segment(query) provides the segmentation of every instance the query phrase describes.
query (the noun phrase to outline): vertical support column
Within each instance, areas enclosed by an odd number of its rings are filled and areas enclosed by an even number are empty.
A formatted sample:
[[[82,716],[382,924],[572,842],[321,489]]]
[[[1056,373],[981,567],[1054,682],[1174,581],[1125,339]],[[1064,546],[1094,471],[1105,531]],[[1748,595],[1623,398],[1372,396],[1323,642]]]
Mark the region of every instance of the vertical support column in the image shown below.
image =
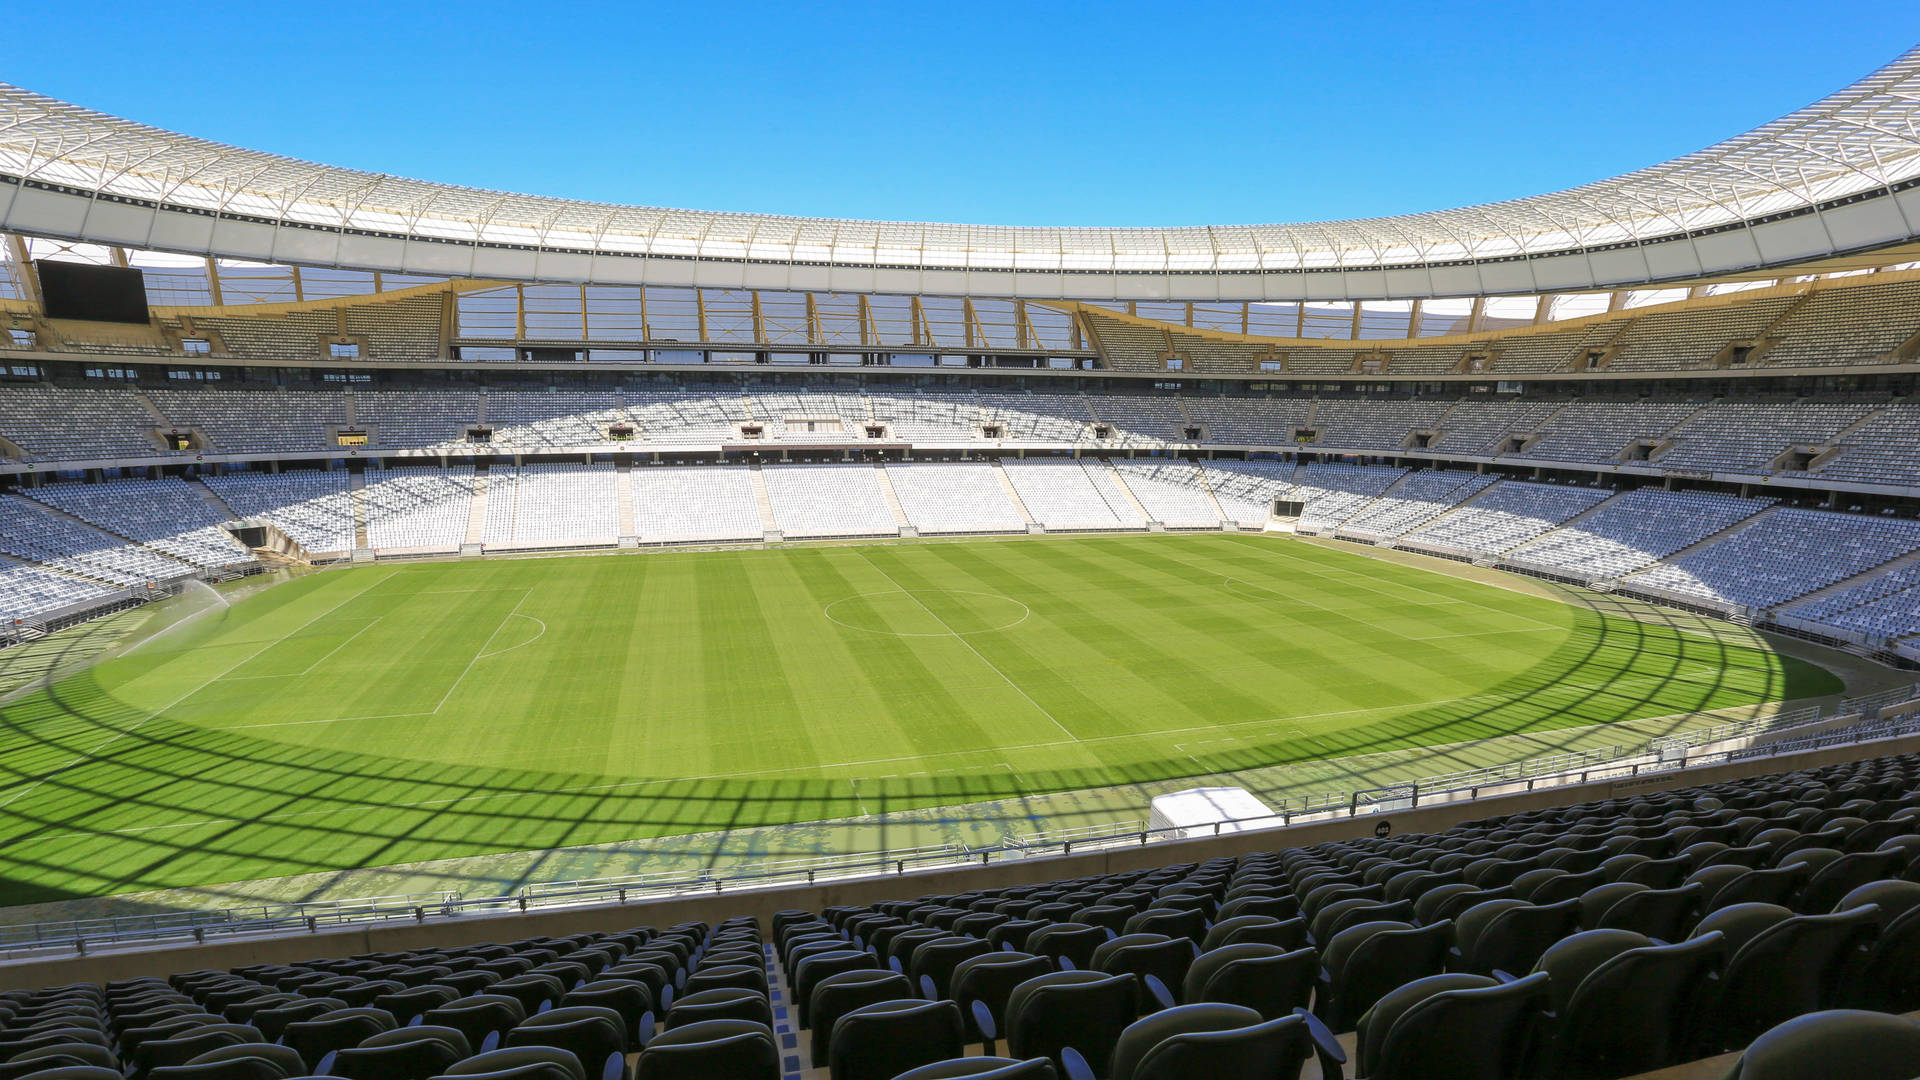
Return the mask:
[[[878,340],[877,327],[874,323],[869,297],[865,294],[860,294],[858,298],[858,317],[860,325],[860,339],[863,346],[876,344]]]
[[[211,301],[214,306],[224,306],[217,259],[210,256],[204,259],[205,268]]]
[[[977,347],[976,332],[977,318],[971,298],[963,298],[963,321],[965,329],[964,343],[967,350],[972,351]]]
[[[707,312],[704,301],[704,289],[695,288],[698,339],[704,343],[709,341]]]
[[[1412,303],[1410,308],[1408,326],[1405,336],[1410,339],[1419,336],[1419,331],[1423,309],[1423,299],[1416,298]]]
[[[806,329],[808,342],[815,345],[821,345],[825,344],[821,327],[816,297],[815,293],[809,292],[805,294]]]
[[[6,259],[12,264],[14,281],[18,282],[25,299],[38,304],[42,298],[36,273],[24,240],[18,234],[6,234]]]
[[[1361,331],[1363,307],[1363,301],[1354,300],[1352,304],[1352,308],[1350,332],[1350,340],[1357,341],[1361,339]]]
[[[525,287],[523,283],[515,286],[516,302],[515,329],[515,341],[522,341],[526,339]]]
[[[1469,333],[1477,333],[1482,329],[1484,324],[1486,301],[1485,297],[1476,297],[1472,302],[1470,310],[1467,329]]]
[[[1306,301],[1299,299],[1296,303],[1296,324],[1294,338],[1299,339],[1304,338]]]
[[[763,345],[767,342],[760,295],[760,291],[756,289],[750,292],[751,316],[755,342]]]
[[[301,302],[305,300],[303,281],[299,266],[290,266],[292,284],[294,289],[294,297],[296,302]]]
[[[580,336],[583,343],[590,339],[589,324],[587,287],[583,282],[579,288],[580,310]]]

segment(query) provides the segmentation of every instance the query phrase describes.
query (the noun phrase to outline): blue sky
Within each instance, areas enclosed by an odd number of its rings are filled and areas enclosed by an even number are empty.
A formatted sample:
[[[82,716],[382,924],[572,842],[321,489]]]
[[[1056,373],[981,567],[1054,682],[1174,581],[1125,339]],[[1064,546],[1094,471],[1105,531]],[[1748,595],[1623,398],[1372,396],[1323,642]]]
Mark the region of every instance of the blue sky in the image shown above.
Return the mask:
[[[187,4],[17,4],[0,80],[187,133],[329,163],[513,191],[691,208],[1015,224],[1149,225],[1305,220],[1409,212],[1531,194],[1608,176],[1696,149],[1797,108],[1887,62],[1920,38],[1920,9],[1911,2],[1547,4],[795,4],[343,3],[276,6],[203,1]]]

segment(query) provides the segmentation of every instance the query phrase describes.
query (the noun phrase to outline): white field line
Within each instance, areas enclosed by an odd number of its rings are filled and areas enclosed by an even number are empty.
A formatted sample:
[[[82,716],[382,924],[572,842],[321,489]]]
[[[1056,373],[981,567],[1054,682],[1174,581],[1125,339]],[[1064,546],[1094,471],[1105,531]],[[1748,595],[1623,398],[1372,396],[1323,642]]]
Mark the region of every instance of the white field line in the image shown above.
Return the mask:
[[[241,681],[300,677],[312,673],[318,666],[382,620],[385,616],[373,616],[368,618],[367,624],[310,664],[300,672],[272,675],[239,676],[235,675],[222,676],[218,681]],[[350,620],[327,620],[331,621],[352,621]]]
[[[855,549],[857,554],[892,585],[910,598],[949,634],[959,641],[983,663],[1075,743],[1080,739],[1016,682],[976,648],[966,636],[959,634],[920,599],[875,563],[862,551]]]
[[[437,715],[477,662],[490,655],[499,655],[487,651],[507,622],[518,614],[518,609],[531,596],[532,586],[522,588],[522,596],[499,623],[432,710],[422,712],[329,718],[300,721],[250,725],[237,725],[221,730],[240,730],[343,722],[357,720],[428,717]],[[527,644],[541,636],[537,634],[535,638],[521,644]],[[481,591],[511,591],[507,590],[476,590]],[[542,621],[542,636],[546,626]],[[516,646],[499,651],[506,652]]]
[[[5,809],[49,780],[83,763],[94,759],[116,742],[135,733],[148,722],[193,696],[250,660],[287,635],[283,635],[271,641],[263,643],[260,648],[166,704],[155,710],[130,727],[118,731],[93,749],[55,770],[24,786],[0,803],[0,811]],[[358,598],[387,579],[382,577],[360,590],[322,611],[293,629],[292,633],[296,633],[348,603]]]
[[[482,652],[476,659],[485,658],[502,655],[533,643],[543,637],[548,630],[547,624],[542,620],[533,616],[518,613],[517,617],[529,620],[539,625],[539,632],[527,640],[506,648],[491,652]],[[511,612],[509,617],[516,617]]]

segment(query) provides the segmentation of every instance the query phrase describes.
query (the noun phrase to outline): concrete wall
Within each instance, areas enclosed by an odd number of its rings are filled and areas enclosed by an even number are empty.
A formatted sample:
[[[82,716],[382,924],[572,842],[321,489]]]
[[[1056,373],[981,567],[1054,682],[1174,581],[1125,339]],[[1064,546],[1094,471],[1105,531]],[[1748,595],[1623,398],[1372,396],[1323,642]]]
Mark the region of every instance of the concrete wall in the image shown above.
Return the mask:
[[[992,889],[1373,836],[1383,824],[1395,835],[1440,831],[1461,822],[1537,809],[1812,768],[1870,758],[1920,752],[1920,735],[1702,768],[1547,789],[1400,812],[1304,824],[1268,831],[1110,848],[1070,855],[999,862],[984,866],[917,871],[893,877],[779,887],[680,898],[409,923],[384,923],[312,933],[107,952],[71,957],[0,962],[0,989],[29,988],[266,963],[292,963],[316,958],[478,943],[700,920],[712,923],[746,913],[766,923],[773,913],[787,909],[819,910],[833,905],[863,905],[924,894]]]

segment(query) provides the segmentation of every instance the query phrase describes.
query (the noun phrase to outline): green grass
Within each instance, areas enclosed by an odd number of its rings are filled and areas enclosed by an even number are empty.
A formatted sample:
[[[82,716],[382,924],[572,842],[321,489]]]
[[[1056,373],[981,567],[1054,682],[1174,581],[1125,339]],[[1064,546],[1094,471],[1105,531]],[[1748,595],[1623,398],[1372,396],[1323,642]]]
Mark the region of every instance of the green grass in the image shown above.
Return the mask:
[[[1824,670],[1765,650],[1278,537],[1217,535],[856,546],[376,566],[312,574],[251,597],[0,710],[0,903],[125,892],[845,816],[1096,787],[1586,725],[1834,692],[1840,683]]]

